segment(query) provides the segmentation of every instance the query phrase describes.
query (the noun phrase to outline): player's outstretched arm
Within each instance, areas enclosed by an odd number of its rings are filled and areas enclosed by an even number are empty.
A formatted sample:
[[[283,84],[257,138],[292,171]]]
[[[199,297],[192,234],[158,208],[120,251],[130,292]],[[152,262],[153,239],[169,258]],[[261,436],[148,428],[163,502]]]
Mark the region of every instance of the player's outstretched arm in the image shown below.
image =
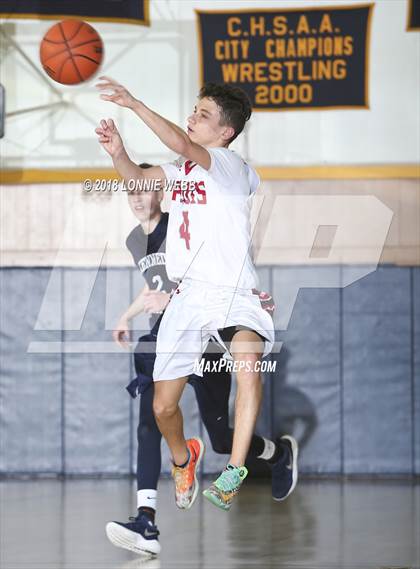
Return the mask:
[[[165,175],[163,169],[158,166],[145,169],[141,168],[129,158],[118,130],[112,118],[107,120],[102,119],[99,126],[95,130],[100,144],[111,157],[115,168],[119,174],[125,181],[127,185],[129,180],[154,179],[165,179]]]
[[[206,169],[210,169],[210,155],[205,148],[191,141],[186,132],[176,125],[150,109],[141,101],[134,98],[125,87],[119,84],[114,80],[106,76],[102,76],[97,86],[101,91],[108,91],[112,94],[101,94],[101,99],[112,102],[116,104],[133,110],[139,117],[160,139],[168,148],[177,154],[182,156],[195,162]]]

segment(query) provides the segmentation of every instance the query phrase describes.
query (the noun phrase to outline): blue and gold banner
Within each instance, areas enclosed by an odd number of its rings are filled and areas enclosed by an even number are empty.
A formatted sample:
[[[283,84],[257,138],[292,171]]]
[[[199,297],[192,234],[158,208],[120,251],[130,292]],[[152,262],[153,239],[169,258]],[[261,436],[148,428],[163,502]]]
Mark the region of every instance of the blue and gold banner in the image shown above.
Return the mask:
[[[227,83],[243,88],[251,99],[254,110],[266,111],[312,109],[368,108],[369,46],[369,35],[373,4],[361,5],[291,9],[261,9],[230,11],[197,11],[201,77],[201,82]]]
[[[407,31],[420,31],[420,0],[408,0],[408,14]]]
[[[0,9],[0,17],[7,18],[53,19],[57,20],[69,18],[79,18],[84,20],[95,21],[113,22],[149,25],[149,0],[1,0]]]

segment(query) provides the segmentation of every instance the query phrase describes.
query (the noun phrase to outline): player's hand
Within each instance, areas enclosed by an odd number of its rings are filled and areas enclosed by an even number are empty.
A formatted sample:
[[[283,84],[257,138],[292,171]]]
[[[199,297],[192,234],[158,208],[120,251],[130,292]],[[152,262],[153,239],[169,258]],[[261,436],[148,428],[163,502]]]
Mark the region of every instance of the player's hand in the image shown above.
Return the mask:
[[[98,140],[101,145],[111,157],[115,156],[124,150],[124,145],[118,130],[113,120],[111,119],[106,120],[102,119],[98,128],[95,129],[95,131],[98,136]]]
[[[144,311],[148,313],[162,313],[166,307],[169,302],[170,294],[164,292],[156,291],[152,291],[154,290],[144,293]]]
[[[95,85],[101,91],[107,91],[111,93],[109,94],[102,93],[99,97],[103,100],[112,102],[120,106],[132,109],[139,101],[133,97],[125,87],[121,85],[116,81],[109,77],[105,76],[102,76],[98,79],[101,81]]]
[[[121,348],[125,349],[129,349],[130,333],[130,329],[128,320],[124,319],[120,319],[115,330],[113,332],[113,339]]]

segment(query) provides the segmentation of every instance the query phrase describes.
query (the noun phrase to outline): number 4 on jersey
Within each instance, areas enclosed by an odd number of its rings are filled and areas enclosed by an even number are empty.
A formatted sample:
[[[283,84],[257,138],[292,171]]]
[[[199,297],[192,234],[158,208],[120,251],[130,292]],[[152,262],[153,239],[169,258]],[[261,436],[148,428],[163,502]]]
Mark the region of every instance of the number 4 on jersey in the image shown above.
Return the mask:
[[[184,211],[183,213],[182,211],[183,217],[183,221],[179,228],[180,236],[180,238],[185,240],[186,247],[189,251],[190,249],[190,238],[191,236],[189,232],[189,224],[188,211]]]

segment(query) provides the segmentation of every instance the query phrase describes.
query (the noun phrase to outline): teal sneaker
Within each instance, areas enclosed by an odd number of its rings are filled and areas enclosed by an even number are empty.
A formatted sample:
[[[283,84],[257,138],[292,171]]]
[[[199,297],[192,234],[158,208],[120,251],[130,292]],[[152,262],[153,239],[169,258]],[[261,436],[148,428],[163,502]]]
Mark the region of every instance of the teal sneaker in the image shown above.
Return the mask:
[[[211,503],[224,510],[229,510],[233,499],[235,497],[248,473],[246,466],[238,467],[228,464],[226,468],[213,484],[202,493]]]

